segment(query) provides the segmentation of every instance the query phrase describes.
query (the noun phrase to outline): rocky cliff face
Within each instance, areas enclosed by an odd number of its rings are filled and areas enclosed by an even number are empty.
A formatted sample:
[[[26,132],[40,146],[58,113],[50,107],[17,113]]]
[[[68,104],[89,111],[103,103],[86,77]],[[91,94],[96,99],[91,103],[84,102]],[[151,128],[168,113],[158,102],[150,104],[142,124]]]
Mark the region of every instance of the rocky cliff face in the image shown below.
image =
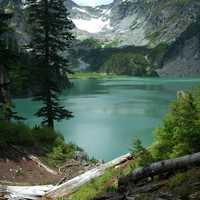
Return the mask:
[[[76,30],[77,36],[80,40],[86,39],[92,37],[105,44],[112,44],[112,47],[136,46],[143,46],[149,49],[154,48],[161,44],[165,44],[169,46],[169,50],[159,60],[155,59],[151,65],[157,65],[158,70],[157,71],[160,76],[192,76],[200,74],[200,66],[199,41],[198,28],[195,32],[189,30],[193,27],[198,27],[198,17],[200,9],[200,4],[199,0],[141,0],[115,0],[112,4],[94,7],[81,7],[75,4],[71,8],[71,17],[77,28]],[[187,34],[187,38],[182,36]]]
[[[159,74],[162,76],[172,75],[177,76],[194,76],[194,75],[198,76],[200,73],[200,34],[199,29],[200,31],[200,27],[199,23],[192,23],[171,45],[164,57],[163,60],[162,68],[158,70]]]
[[[78,40],[84,40],[89,38],[93,38],[100,43],[102,47],[108,46],[114,48],[118,48],[122,49],[127,46],[142,47],[149,49],[153,49],[162,44],[169,46],[169,48],[165,56],[165,52],[159,52],[164,55],[150,63],[150,67],[156,64],[157,71],[161,76],[172,75],[181,76],[190,75],[192,76],[200,73],[199,38],[198,31],[194,32],[190,31],[191,26],[197,26],[198,22],[198,17],[200,9],[200,0],[114,0],[111,4],[94,7],[84,6],[80,6],[70,0],[66,0],[65,4],[71,14],[71,18],[76,26],[75,30],[74,30]],[[19,0],[0,0],[0,5],[13,5],[15,12],[15,18],[14,20],[19,34],[24,35],[24,20],[19,9],[23,10],[23,1]],[[189,37],[181,37],[187,33]],[[178,41],[181,40],[181,45]],[[98,59],[103,59],[99,57]]]
[[[79,32],[78,38],[82,38],[87,37],[88,34],[98,39],[104,40],[117,41],[119,46],[128,45],[132,45],[141,46],[146,45],[153,46],[161,42],[165,42],[169,43],[176,39],[183,31],[185,31],[190,24],[195,21],[200,9],[200,2],[197,0],[126,0],[115,0],[114,2],[108,5],[93,7],[82,7],[75,4],[72,6],[67,6],[70,8],[71,16]]]
[[[180,76],[184,77],[191,76],[198,76],[200,73],[200,60],[199,51],[200,47],[198,43],[199,42],[197,38],[195,37],[192,38],[184,42],[184,46],[180,49],[178,49],[178,51],[176,54],[176,56],[173,56],[164,61],[163,67],[160,69],[158,69],[158,72],[160,76],[176,76],[174,77]]]
[[[0,0],[0,10],[2,7],[5,11],[6,12],[12,12],[13,14],[13,16],[10,23],[11,27],[15,30],[16,30],[14,36],[12,34],[12,38],[10,38],[14,41],[18,41],[18,43],[22,45],[26,43],[28,41],[28,37],[26,31],[26,22],[23,10],[24,8],[24,0]]]
[[[95,7],[82,7],[75,5],[71,8],[71,16],[73,21],[77,28],[76,32],[79,39],[85,39],[89,37],[93,37],[98,40],[105,43],[115,43],[115,46],[134,45],[140,46],[145,45],[149,42],[145,36],[146,27],[147,29],[146,23],[147,13],[144,12],[144,8],[142,8],[139,1],[131,1],[117,0],[112,3],[108,5],[99,6]]]

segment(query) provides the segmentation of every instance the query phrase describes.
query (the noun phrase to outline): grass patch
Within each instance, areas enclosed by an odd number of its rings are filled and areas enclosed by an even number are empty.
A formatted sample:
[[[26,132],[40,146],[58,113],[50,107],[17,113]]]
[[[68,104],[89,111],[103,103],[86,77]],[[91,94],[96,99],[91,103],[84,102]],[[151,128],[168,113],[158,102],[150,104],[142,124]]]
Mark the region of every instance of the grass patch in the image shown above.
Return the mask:
[[[200,173],[200,169],[198,168],[193,168],[193,169],[183,172],[178,172],[167,180],[167,184],[165,190],[167,187],[167,190],[172,191],[172,193],[176,195],[181,199],[185,200],[192,199],[190,195],[194,196],[194,199],[199,199],[199,189]]]
[[[76,73],[69,76],[69,78],[74,79],[95,79],[110,78],[114,78],[118,77],[118,76],[114,74],[110,74],[98,72],[76,72]]]
[[[81,187],[74,193],[68,197],[62,199],[67,200],[91,200],[98,195],[105,192],[111,192],[116,191],[116,190],[118,186],[118,179],[120,176],[124,176],[131,172],[133,170],[132,165],[133,167],[133,161],[130,161],[129,163],[122,167],[117,169],[113,169],[113,168],[106,170],[104,174],[101,176],[92,180]]]
[[[179,186],[188,180],[189,176],[189,174],[187,173],[179,173],[181,172],[178,173],[174,176],[169,179],[168,181],[168,185],[170,189],[172,189],[178,186]]]
[[[99,193],[105,190],[105,186],[108,181],[114,176],[115,176],[115,172],[112,170],[108,170],[100,177],[92,180],[88,183],[81,187],[78,192],[75,193],[68,198],[66,199],[73,200],[88,200],[93,198]]]

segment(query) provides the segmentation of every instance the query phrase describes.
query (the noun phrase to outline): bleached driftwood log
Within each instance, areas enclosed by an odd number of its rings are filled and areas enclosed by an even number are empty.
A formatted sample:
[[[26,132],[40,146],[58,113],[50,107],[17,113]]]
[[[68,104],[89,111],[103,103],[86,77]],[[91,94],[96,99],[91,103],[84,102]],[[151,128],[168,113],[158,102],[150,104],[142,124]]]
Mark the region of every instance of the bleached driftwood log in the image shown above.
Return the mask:
[[[54,170],[49,168],[48,166],[43,163],[42,162],[39,158],[33,155],[29,154],[24,151],[21,150],[17,147],[13,145],[10,146],[16,151],[23,155],[24,155],[29,159],[36,163],[37,165],[45,170],[49,173],[54,175],[58,175],[58,172]]]
[[[54,187],[51,185],[46,185],[44,186],[0,186],[0,196],[4,197],[4,199],[13,200],[18,200],[27,199],[34,200],[39,198],[43,196],[48,191]]]
[[[54,174],[52,175],[56,175],[59,174],[55,171],[51,169],[43,163],[42,163],[38,157],[32,155],[28,155],[28,158],[32,160],[34,162],[40,167],[41,167],[47,171],[49,173]]]
[[[53,187],[50,191],[47,192],[45,196],[52,199],[55,199],[59,197],[66,196],[72,193],[78,189],[79,187],[88,182],[92,179],[98,177],[102,175],[106,169],[117,166],[125,162],[129,159],[131,158],[131,154],[126,154],[109,162],[102,165],[98,167],[88,171],[83,174],[72,179],[58,186]]]
[[[126,183],[127,181],[127,179],[131,181],[135,182],[142,179],[167,172],[171,172],[179,169],[190,168],[193,166],[197,166],[200,165],[200,152],[190,155],[188,155],[181,157],[173,159],[165,160],[164,161],[156,162],[148,166],[143,168],[139,168],[135,170],[126,177],[120,179],[119,182],[119,183],[123,184],[125,180]]]

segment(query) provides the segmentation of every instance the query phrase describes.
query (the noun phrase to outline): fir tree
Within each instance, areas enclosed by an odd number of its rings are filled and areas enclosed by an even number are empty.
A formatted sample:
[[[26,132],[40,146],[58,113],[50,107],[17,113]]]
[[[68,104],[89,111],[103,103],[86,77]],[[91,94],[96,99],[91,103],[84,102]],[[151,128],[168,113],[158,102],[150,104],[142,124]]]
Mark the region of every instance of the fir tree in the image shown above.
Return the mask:
[[[74,37],[71,31],[73,28],[73,23],[69,18],[69,14],[66,9],[64,5],[64,0],[42,0],[38,1],[32,0],[27,0],[27,6],[28,20],[31,25],[30,29],[31,41],[29,46],[29,50],[33,57],[33,69],[34,84],[36,84],[36,91],[34,95],[34,100],[40,101],[44,104],[42,106],[36,114],[38,117],[42,117],[43,119],[42,123],[52,128],[54,127],[54,120],[58,121],[63,119],[72,117],[72,113],[64,108],[59,102],[58,95],[70,84],[66,74],[70,71],[67,69],[68,61],[66,58],[67,50],[69,48],[70,44]]]
[[[4,10],[0,10],[0,120],[6,121],[10,121],[13,118],[17,120],[24,119],[22,118],[17,116],[16,114],[13,110],[14,105],[12,104],[10,96],[10,92],[9,85],[10,87],[9,74],[9,66],[14,59],[15,61],[16,56],[14,52],[10,47],[9,42],[9,34],[12,34],[13,32],[10,28],[8,24],[9,24],[9,20],[12,16],[12,13],[5,13]]]

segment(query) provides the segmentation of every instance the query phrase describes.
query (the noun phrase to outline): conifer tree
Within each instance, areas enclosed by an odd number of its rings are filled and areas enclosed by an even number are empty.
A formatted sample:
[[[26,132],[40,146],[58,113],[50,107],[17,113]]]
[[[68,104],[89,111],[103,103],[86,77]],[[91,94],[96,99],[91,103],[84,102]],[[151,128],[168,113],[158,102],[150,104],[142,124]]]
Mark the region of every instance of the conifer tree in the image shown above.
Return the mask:
[[[73,28],[73,23],[69,18],[69,14],[66,9],[64,5],[64,0],[42,0],[38,1],[32,0],[27,0],[28,23],[31,24],[30,31],[31,38],[30,39],[29,50],[33,57],[33,70],[34,84],[36,84],[36,91],[34,95],[34,100],[38,100],[42,102],[42,106],[36,114],[38,117],[42,117],[43,119],[42,123],[52,128],[54,127],[54,120],[58,121],[63,119],[72,117],[72,113],[64,108],[59,102],[58,95],[70,84],[66,74],[70,71],[67,69],[68,61],[66,58],[67,50],[74,37],[71,31]]]
[[[8,43],[9,37],[7,37],[7,34],[12,32],[8,24],[9,19],[12,17],[12,13],[5,13],[3,9],[1,9],[0,12],[0,120],[6,121],[10,121],[12,117],[13,118],[18,120],[22,119],[15,114],[17,113],[13,111],[13,107],[14,107],[11,101],[9,87],[10,83],[9,78],[9,64],[14,60],[15,56],[13,52],[10,48]]]

